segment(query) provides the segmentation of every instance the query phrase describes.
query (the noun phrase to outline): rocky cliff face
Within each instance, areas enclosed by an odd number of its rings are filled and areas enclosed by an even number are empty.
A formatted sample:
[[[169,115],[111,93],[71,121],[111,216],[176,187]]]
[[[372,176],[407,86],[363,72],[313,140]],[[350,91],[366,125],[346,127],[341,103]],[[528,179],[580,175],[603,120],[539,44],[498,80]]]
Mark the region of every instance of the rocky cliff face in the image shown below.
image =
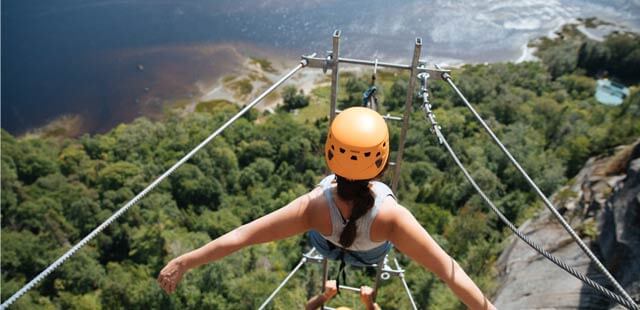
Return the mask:
[[[636,301],[640,300],[640,140],[633,145],[620,148],[614,156],[590,159],[571,184],[554,194],[552,200],[558,209],[606,266]],[[500,309],[598,309],[621,308],[544,258],[514,236],[498,260],[501,284],[494,298],[496,306]],[[571,266],[608,288],[613,289],[549,211],[545,209],[535,217],[525,222],[520,228],[523,232],[553,254],[563,259]]]

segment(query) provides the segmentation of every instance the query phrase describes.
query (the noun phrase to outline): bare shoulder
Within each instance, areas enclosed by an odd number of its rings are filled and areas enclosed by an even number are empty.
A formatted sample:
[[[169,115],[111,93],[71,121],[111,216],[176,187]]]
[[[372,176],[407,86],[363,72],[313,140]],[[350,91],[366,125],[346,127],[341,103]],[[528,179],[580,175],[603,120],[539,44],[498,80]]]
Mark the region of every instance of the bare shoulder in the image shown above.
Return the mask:
[[[324,234],[327,235],[331,234],[331,223],[329,211],[327,207],[328,202],[327,201],[322,188],[321,187],[317,187],[305,195],[309,196],[308,197],[309,201],[307,209],[308,219],[309,226],[313,229],[319,231]]]
[[[398,203],[393,197],[389,196],[382,203],[378,212],[377,218],[379,218],[382,222],[390,224],[394,222],[400,217],[411,216],[410,211],[403,206]]]
[[[318,186],[306,194],[306,196],[308,200],[308,206],[312,209],[317,208],[317,206],[320,206],[326,203],[322,188]]]
[[[379,207],[378,213],[372,225],[371,237],[373,241],[390,240],[392,234],[395,226],[402,220],[399,219],[407,216],[411,217],[411,213],[406,208],[401,205],[392,197],[388,196]]]

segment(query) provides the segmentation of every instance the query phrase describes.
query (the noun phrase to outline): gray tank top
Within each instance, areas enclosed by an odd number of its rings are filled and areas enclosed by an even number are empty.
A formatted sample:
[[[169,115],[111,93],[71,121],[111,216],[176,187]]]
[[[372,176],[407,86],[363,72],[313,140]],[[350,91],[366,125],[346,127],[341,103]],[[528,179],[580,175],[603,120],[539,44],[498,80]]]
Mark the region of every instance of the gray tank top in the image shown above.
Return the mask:
[[[366,251],[380,246],[387,241],[375,242],[370,239],[370,233],[371,225],[375,218],[384,199],[388,196],[395,198],[390,188],[382,182],[375,181],[371,181],[371,190],[375,198],[374,205],[367,213],[357,220],[357,230],[355,239],[352,245],[346,249],[352,251]],[[332,174],[324,178],[319,184],[322,188],[327,201],[331,219],[332,231],[331,235],[322,235],[324,238],[338,247],[342,247],[339,241],[342,232],[347,223],[343,218],[333,198],[332,188],[335,187],[335,175]]]

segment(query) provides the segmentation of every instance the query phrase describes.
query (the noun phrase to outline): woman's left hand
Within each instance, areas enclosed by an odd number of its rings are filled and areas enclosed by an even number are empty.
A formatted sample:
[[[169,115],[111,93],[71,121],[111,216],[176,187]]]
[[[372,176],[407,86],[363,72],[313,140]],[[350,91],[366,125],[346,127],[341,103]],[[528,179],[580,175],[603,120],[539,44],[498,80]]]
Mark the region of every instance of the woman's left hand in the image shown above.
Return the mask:
[[[177,286],[181,280],[183,275],[187,271],[185,265],[177,258],[168,263],[161,271],[157,279],[160,286],[164,291],[170,294],[174,292]]]

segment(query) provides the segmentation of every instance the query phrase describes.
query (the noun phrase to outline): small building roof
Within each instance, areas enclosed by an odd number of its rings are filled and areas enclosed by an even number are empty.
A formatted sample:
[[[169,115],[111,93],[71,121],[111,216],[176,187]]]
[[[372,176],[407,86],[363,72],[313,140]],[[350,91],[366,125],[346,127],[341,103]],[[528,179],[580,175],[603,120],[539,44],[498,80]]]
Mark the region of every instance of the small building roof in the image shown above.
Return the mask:
[[[620,105],[624,100],[630,93],[629,89],[623,85],[619,83],[613,82],[607,79],[601,79],[597,81],[595,97],[600,103],[607,105]]]

